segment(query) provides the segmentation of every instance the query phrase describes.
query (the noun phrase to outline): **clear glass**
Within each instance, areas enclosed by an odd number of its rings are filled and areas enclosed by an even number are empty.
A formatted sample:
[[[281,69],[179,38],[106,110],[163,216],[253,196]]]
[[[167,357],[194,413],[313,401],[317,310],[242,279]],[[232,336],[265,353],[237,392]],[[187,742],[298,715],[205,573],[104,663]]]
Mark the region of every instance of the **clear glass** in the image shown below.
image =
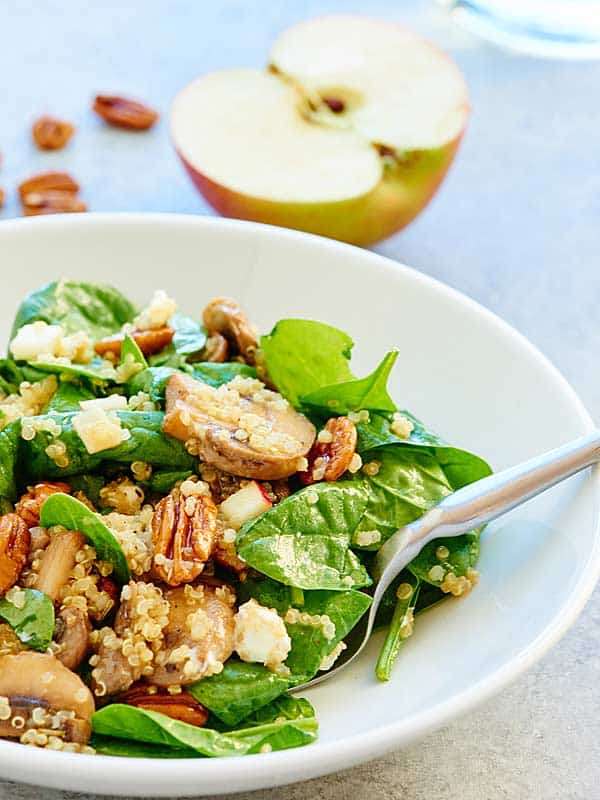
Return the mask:
[[[511,48],[539,56],[572,59],[600,59],[600,0],[437,0],[451,10],[452,15],[461,25],[482,37]]]

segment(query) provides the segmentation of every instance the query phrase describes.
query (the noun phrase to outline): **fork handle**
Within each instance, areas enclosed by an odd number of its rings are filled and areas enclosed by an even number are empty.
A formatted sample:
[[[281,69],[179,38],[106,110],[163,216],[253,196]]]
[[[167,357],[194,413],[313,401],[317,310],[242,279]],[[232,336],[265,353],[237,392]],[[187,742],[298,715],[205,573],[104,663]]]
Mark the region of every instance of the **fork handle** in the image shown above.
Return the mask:
[[[456,536],[486,524],[576,473],[600,460],[600,429],[589,434],[515,466],[494,474],[468,485],[449,495],[420,518],[396,532],[380,549],[374,563],[374,578],[378,581],[377,594],[382,593],[403,568],[415,557],[428,542],[436,538]]]

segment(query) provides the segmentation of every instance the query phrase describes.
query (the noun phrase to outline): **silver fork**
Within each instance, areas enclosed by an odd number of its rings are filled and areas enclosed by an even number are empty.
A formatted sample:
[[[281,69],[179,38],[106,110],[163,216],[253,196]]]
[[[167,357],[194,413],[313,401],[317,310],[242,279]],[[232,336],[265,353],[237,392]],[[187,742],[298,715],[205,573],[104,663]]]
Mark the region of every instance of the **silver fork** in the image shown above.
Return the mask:
[[[425,545],[436,538],[457,536],[486,524],[562,481],[600,460],[600,429],[558,448],[466,486],[448,496],[418,519],[395,532],[379,551],[375,559],[372,572],[376,585],[368,615],[361,620],[346,642],[347,648],[340,657],[340,663],[334,668],[293,689],[294,692],[330,679],[354,661],[364,648],[373,630],[376,615],[385,591],[406,565],[416,557]]]

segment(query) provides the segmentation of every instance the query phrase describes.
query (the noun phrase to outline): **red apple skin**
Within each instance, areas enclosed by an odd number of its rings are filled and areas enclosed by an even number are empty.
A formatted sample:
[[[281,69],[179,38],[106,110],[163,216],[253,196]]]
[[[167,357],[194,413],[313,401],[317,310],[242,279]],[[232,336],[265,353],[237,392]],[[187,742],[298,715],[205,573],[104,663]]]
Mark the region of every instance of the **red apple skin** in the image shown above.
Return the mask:
[[[436,149],[409,151],[398,161],[385,168],[383,178],[376,187],[364,195],[347,200],[325,203],[304,203],[276,202],[241,194],[215,182],[200,172],[179,153],[181,159],[193,182],[207,202],[223,216],[292,228],[362,246],[368,246],[388,237],[406,227],[429,203],[448,171],[462,138],[462,132],[455,139]]]

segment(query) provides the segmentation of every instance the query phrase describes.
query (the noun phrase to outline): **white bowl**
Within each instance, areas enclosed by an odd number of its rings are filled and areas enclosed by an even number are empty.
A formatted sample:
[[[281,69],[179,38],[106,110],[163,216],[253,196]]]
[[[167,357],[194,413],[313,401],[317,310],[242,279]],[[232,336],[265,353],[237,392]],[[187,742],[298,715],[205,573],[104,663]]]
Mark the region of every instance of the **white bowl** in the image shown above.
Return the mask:
[[[410,409],[451,442],[485,456],[495,468],[505,467],[589,431],[593,423],[575,394],[553,366],[515,330],[465,296],[417,272],[366,251],[293,231],[228,220],[164,215],[81,215],[0,223],[0,262],[3,267],[3,336],[7,336],[13,313],[25,293],[46,281],[60,276],[113,283],[140,303],[146,301],[154,288],[165,288],[178,299],[183,310],[197,316],[204,302],[216,293],[237,296],[265,332],[279,317],[296,316],[318,318],[347,330],[356,340],[354,367],[359,376],[371,369],[388,347],[401,348],[391,391],[401,406]],[[532,664],[569,628],[590,594],[600,571],[598,475],[587,472],[550,491],[490,527],[483,541],[480,586],[464,600],[450,600],[421,617],[388,685],[375,681],[373,667],[380,640],[377,636],[357,665],[338,679],[307,692],[320,720],[320,740],[311,746],[277,753],[227,759],[171,760],[122,759],[54,753],[0,741],[0,774],[5,778],[73,790],[130,795],[199,795],[248,790],[302,780],[354,765],[411,742],[490,696]]]

